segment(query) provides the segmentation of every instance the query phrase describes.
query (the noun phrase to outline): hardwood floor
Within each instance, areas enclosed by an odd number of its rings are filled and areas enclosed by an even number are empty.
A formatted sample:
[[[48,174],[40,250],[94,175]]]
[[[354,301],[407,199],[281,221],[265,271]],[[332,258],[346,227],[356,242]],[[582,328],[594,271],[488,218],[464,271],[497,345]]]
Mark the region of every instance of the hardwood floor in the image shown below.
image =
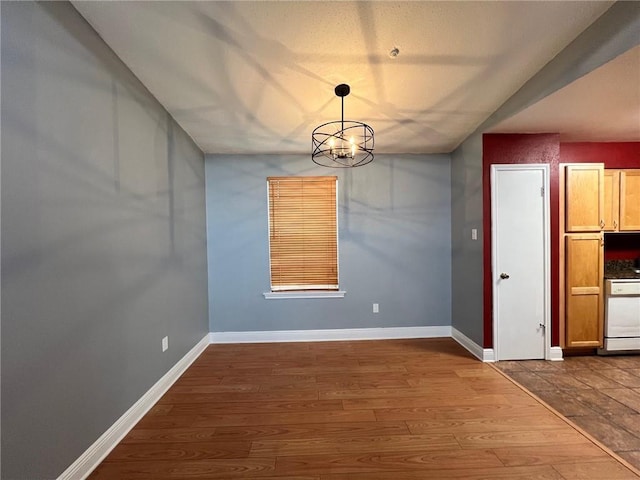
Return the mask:
[[[356,480],[493,479],[639,479],[638,475],[492,367],[476,360],[451,339],[311,343],[211,345],[89,477],[94,480],[163,479]]]

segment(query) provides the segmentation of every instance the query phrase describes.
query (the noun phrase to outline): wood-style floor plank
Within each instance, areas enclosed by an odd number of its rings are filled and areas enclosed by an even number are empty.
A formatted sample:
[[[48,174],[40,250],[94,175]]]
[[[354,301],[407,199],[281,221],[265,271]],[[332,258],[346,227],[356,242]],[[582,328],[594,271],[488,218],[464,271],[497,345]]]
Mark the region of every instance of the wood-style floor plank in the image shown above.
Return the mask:
[[[201,415],[164,415],[146,416],[137,424],[135,428],[150,429],[166,429],[183,427],[208,428],[227,426],[270,425],[312,424],[323,423],[366,422],[376,421],[376,416],[372,410],[353,410],[349,411],[338,410],[334,411],[314,412],[307,413],[303,412],[279,413]]]
[[[452,434],[440,433],[442,434],[418,435],[353,436],[342,438],[340,442],[336,442],[335,438],[309,438],[278,440],[261,440],[252,442],[251,451],[251,456],[265,457],[276,456],[317,455],[330,455],[344,453],[354,453],[371,452],[375,453],[401,451],[426,451],[459,449],[460,445]]]
[[[240,393],[257,392],[261,389],[259,385],[247,384],[211,384],[189,385],[180,383],[178,384],[174,384],[169,395],[188,394],[210,394],[235,392]],[[164,396],[161,400],[167,400],[168,397]],[[170,402],[161,402],[164,403],[172,403]]]
[[[415,420],[442,419],[473,419],[482,416],[488,417],[519,416],[529,416],[541,414],[546,414],[547,410],[540,404],[523,406],[508,404],[488,404],[457,406],[407,407],[376,409],[375,414],[376,418],[381,421]]]
[[[217,427],[216,431],[218,438],[233,440],[239,439],[252,440],[275,439],[302,439],[306,440],[316,438],[330,439],[335,442],[338,440],[361,436],[373,437],[395,435],[406,435],[410,433],[405,422],[347,422],[343,423],[323,423],[311,424],[277,425],[270,426],[264,425],[252,426],[243,428],[233,427]]]
[[[251,443],[247,441],[224,442],[220,441],[188,441],[169,443],[165,442],[157,443],[141,443],[134,445],[126,442],[119,445],[112,451],[106,461],[115,462],[165,460],[192,460],[226,458],[244,458],[248,456],[251,448]]]
[[[541,414],[528,416],[514,416],[486,417],[463,419],[429,419],[418,421],[409,421],[405,422],[409,430],[413,434],[440,433],[455,433],[492,432],[505,432],[520,431],[525,424],[528,431],[561,429],[564,430],[565,424],[561,419],[546,414],[546,412],[542,412]]]
[[[329,373],[345,373],[349,374],[354,373],[373,373],[384,374],[388,372],[407,372],[406,368],[402,365],[371,365],[365,366],[355,365],[353,366],[341,364],[337,365],[319,366],[317,363],[309,367],[299,367],[275,368],[271,371],[273,375],[302,375],[306,373],[318,374]]]
[[[386,471],[388,475],[393,476],[388,472],[415,470],[421,471],[428,479],[430,470],[437,470],[456,469],[463,465],[468,468],[504,467],[496,455],[489,450],[464,450],[458,448],[449,450],[440,450],[421,452],[412,451],[408,452],[393,452],[327,455],[303,455],[278,457],[276,467],[276,473],[285,474],[301,474],[316,473],[325,474],[334,473],[349,474],[379,472]]]
[[[427,407],[435,407],[440,405],[463,406],[484,406],[489,404],[504,405],[516,405],[520,406],[533,405],[538,405],[537,401],[527,396],[523,397],[520,393],[499,395],[495,394],[488,394],[484,395],[475,393],[471,394],[465,394],[454,389],[449,395],[442,393],[435,395],[428,395],[417,397],[375,398],[366,398],[347,399],[343,401],[343,406],[347,410],[402,408]]]
[[[579,432],[572,430],[567,430],[564,426],[554,429],[542,430],[524,429],[523,425],[517,429],[513,429],[509,431],[489,432],[456,433],[455,438],[463,448],[496,448],[510,446],[529,446],[533,447],[543,445],[558,445],[578,443],[582,440],[585,445],[592,443],[584,438]]]
[[[443,385],[437,386],[425,386],[410,388],[366,388],[339,390],[321,390],[319,393],[320,399],[360,399],[365,398],[369,399],[382,398],[386,398],[395,399],[399,397],[405,398],[417,397],[421,399],[429,398],[436,395],[445,396],[457,395],[471,397],[478,393],[471,388],[465,386],[451,385],[449,386]]]
[[[321,476],[321,480],[427,480],[542,480],[565,480],[552,466],[537,466],[535,467],[514,467],[482,468],[459,468],[436,470],[429,470],[428,474],[422,471],[369,472],[362,474],[330,474]]]
[[[220,391],[212,393],[191,393],[173,392],[165,394],[158,403],[181,404],[210,403],[222,402],[224,403],[233,402],[241,402],[245,403],[250,402],[283,402],[305,400],[318,400],[319,395],[317,390],[304,390],[272,391],[268,392],[262,391],[243,391],[232,390],[228,391]]]
[[[532,445],[512,447],[494,448],[493,450],[501,461],[507,466],[555,465],[567,463],[600,462],[604,460],[608,460],[609,456],[603,450],[592,444],[586,444],[583,440],[579,443],[575,444],[565,444],[560,448],[556,445],[530,446]]]
[[[261,388],[265,386],[283,387],[289,385],[300,387],[308,385],[312,388],[316,385],[316,375],[310,375],[236,375],[234,374],[221,377],[221,385],[247,384],[259,386]]]
[[[220,383],[223,377],[214,375],[187,375],[185,371],[185,374],[177,380],[174,386],[207,386],[216,385]]]
[[[638,476],[617,462],[611,459],[599,462],[571,463],[555,465],[554,468],[567,480],[600,479],[613,480],[637,480]]]
[[[433,339],[320,343],[213,345],[207,349],[90,476],[91,480],[243,479],[270,480],[412,480],[439,479],[448,480],[511,479],[520,480],[615,479],[640,478],[619,461],[490,366],[477,361],[451,339]]]
[[[173,415],[193,415],[226,414],[275,413],[306,412],[343,410],[341,400],[318,400],[314,399],[306,401],[294,401],[284,400],[280,401],[266,400],[263,401],[255,400],[247,402],[239,401],[224,401],[221,396],[218,402],[174,403],[170,413]],[[368,409],[366,408],[351,408],[354,410]]]
[[[94,471],[90,478],[97,480],[150,480],[187,479],[191,478],[212,479],[239,479],[256,477],[261,478],[270,475],[274,476],[275,466],[275,459],[253,458],[241,458],[237,459],[210,459],[194,461],[190,460],[165,460],[117,462],[105,461]]]

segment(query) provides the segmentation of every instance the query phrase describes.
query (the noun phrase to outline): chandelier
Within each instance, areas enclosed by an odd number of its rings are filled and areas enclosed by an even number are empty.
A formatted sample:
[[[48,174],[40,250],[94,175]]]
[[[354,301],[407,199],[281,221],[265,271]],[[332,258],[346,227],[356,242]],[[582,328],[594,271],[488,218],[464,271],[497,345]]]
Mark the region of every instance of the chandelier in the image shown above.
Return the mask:
[[[374,131],[369,125],[356,121],[344,120],[344,97],[350,94],[350,87],[346,83],[335,86],[335,95],[341,98],[342,106],[341,120],[325,123],[312,130],[312,159],[316,164],[327,167],[347,168],[356,167],[368,164],[373,160],[374,138]]]

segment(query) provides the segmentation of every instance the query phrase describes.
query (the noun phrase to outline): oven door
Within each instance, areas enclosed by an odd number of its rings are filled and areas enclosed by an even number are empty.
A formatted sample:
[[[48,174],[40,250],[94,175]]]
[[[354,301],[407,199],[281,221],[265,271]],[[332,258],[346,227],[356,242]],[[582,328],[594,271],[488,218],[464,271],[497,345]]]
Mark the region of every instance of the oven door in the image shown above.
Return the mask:
[[[611,296],[607,298],[606,306],[605,329],[605,337],[636,337],[640,338],[640,296]]]
[[[604,351],[640,350],[640,295],[621,295],[611,294],[613,289],[608,287],[609,293],[605,306],[604,337]],[[629,290],[630,285],[626,284],[622,288]],[[632,291],[636,288],[633,284]]]

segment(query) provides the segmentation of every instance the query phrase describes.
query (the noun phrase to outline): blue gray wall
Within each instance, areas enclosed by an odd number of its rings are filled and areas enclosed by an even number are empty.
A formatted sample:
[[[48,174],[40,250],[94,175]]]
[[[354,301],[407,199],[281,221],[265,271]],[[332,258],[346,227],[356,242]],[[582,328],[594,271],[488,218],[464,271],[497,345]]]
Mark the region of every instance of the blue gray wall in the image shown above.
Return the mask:
[[[465,335],[479,346],[483,345],[483,258],[482,224],[483,216],[482,185],[482,135],[474,135],[452,153],[452,256],[451,260],[452,272],[452,327]],[[472,240],[471,233],[474,228],[478,230],[477,240]]]
[[[308,155],[236,156],[206,155],[206,168],[210,313],[210,330],[215,332],[296,330],[425,326],[450,326],[450,283],[451,233],[450,155],[378,155],[372,164],[351,170],[330,169],[315,166]],[[339,249],[340,287],[347,292],[344,299],[282,300],[265,300],[262,293],[269,291],[269,267],[266,177],[281,175],[335,175],[339,176]],[[380,313],[372,314],[372,303],[380,303]]]
[[[499,122],[515,114],[632,48],[640,44],[640,2],[621,1],[616,3],[524,85],[495,112],[452,153],[452,314],[452,326],[481,346],[483,345],[483,280],[482,257],[491,253],[482,251],[482,133]],[[470,241],[470,228],[477,226],[479,241]]]
[[[2,277],[2,479],[53,479],[59,475],[208,332],[204,172],[203,154],[69,3],[1,2],[2,61],[2,183],[1,187]],[[161,353],[161,337],[170,336],[170,350]]]

